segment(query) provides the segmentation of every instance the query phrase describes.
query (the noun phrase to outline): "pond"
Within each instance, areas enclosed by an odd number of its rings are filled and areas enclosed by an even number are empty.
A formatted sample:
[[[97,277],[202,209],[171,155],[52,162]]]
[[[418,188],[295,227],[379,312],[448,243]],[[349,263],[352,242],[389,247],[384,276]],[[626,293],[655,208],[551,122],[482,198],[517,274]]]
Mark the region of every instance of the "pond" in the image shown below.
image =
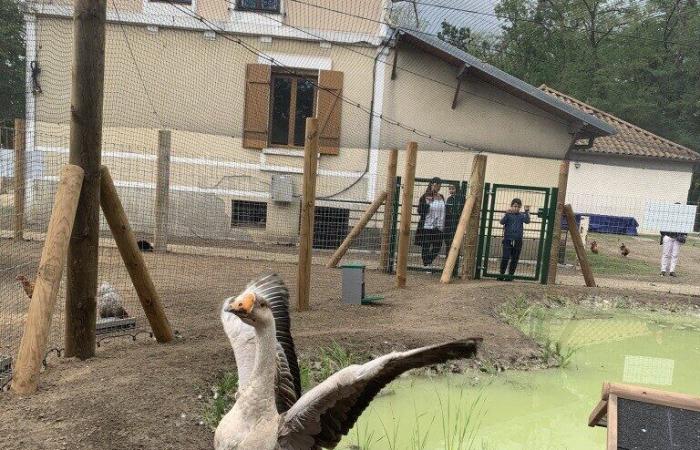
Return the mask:
[[[575,349],[566,368],[529,371],[509,371],[493,374],[473,371],[458,375],[435,377],[406,377],[391,384],[363,415],[338,448],[385,449],[500,449],[588,449],[605,447],[605,428],[588,428],[587,418],[599,399],[603,381],[613,381],[644,385],[660,389],[700,395],[700,318],[681,314],[621,310],[585,311],[563,308],[536,322],[539,332],[566,349]]]

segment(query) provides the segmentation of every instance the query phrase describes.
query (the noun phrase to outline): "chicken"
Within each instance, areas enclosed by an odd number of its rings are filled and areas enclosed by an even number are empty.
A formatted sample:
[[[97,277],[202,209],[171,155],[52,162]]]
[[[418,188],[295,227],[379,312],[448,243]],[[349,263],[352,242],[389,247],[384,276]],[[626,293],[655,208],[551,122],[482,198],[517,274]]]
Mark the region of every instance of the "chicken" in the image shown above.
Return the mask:
[[[623,242],[620,246],[620,253],[623,257],[627,257],[628,256],[630,252],[628,248],[626,247],[624,243]]]
[[[593,240],[590,245],[590,249],[592,253],[597,254],[599,253],[598,245],[596,241],[594,240]]]
[[[122,305],[120,296],[119,295],[115,288],[108,283],[104,283],[98,288],[97,295],[97,306],[100,319],[101,318],[127,318],[129,315]]]
[[[21,284],[23,289],[27,296],[31,299],[33,294],[34,288],[34,283],[29,280],[26,276],[22,275],[17,275],[16,280]]]
[[[152,244],[149,242],[145,240],[140,240],[138,241],[137,242],[138,248],[143,252],[153,252],[154,248]]]

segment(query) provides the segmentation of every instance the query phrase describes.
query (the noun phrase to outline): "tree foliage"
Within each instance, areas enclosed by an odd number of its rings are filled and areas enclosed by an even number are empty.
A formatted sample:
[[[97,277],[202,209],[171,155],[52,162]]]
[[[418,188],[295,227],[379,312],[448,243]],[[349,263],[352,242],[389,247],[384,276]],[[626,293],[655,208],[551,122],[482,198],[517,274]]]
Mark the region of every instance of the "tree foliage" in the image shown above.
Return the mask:
[[[0,123],[24,116],[24,72],[25,68],[24,53],[24,37],[22,13],[16,0],[0,0]]]

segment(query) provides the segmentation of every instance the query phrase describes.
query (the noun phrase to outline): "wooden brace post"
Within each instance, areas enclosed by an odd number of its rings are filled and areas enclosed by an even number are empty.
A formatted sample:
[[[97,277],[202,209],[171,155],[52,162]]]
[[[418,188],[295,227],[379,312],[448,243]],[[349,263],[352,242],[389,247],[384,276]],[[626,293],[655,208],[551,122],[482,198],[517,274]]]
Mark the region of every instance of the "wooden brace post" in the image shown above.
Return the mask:
[[[596,285],[594,279],[593,273],[588,260],[584,245],[582,241],[571,205],[568,204],[564,206],[564,211],[567,221],[567,226],[575,248],[578,260],[580,264],[586,285],[589,287],[595,287]]]
[[[365,212],[358,223],[354,227],[335,252],[326,266],[328,268],[335,268],[349,248],[354,239],[359,235],[366,226],[369,221],[384,202],[387,195],[386,191],[382,191]]]
[[[470,225],[470,220],[472,216],[472,211],[475,205],[476,196],[470,193],[463,209],[461,213],[457,228],[451,244],[447,259],[444,266],[440,281],[443,283],[449,283],[462,246],[463,239],[466,232]]]
[[[173,335],[169,322],[164,312],[153,282],[148,271],[134,235],[131,229],[108,168],[103,165],[100,170],[101,174],[100,198],[102,209],[117,245],[154,335],[159,343],[164,343],[172,341]]]
[[[11,387],[12,391],[22,395],[34,392],[38,388],[39,375],[48,342],[52,316],[68,251],[69,242],[74,222],[84,174],[83,168],[73,165],[67,165],[62,168],[58,187],[43,249],[33,292],[28,311],[24,333],[20,344]]]
[[[408,256],[413,203],[413,193],[414,189],[418,147],[416,142],[410,142],[407,147],[403,183],[403,190],[399,231],[399,236],[397,266],[396,272],[397,278],[397,287],[402,288],[406,286]]]

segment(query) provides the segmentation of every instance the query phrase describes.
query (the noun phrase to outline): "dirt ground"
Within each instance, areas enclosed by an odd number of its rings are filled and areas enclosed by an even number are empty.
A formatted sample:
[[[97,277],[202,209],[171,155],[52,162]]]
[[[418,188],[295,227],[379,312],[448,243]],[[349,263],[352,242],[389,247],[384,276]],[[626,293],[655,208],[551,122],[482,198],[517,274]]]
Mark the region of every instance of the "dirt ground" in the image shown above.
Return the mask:
[[[182,337],[171,344],[160,345],[142,335],[134,341],[123,336],[102,344],[95,358],[85,361],[61,358],[51,358],[37,394],[22,398],[8,392],[0,393],[0,447],[8,449],[211,449],[213,435],[210,429],[200,423],[207,393],[217,375],[234,367],[233,353],[219,323],[218,314],[222,299],[240,291],[247,281],[265,272],[276,271],[288,282],[291,291],[295,292],[296,267],[290,264],[236,260],[229,258],[170,254],[146,256],[171,321]],[[301,354],[312,354],[321,346],[336,341],[346,347],[375,355],[395,349],[403,349],[454,339],[478,336],[484,340],[479,357],[484,364],[497,364],[507,369],[534,367],[540,351],[532,340],[500,320],[497,311],[502,303],[520,294],[535,301],[552,295],[576,299],[593,296],[621,297],[645,303],[700,303],[699,298],[562,286],[548,287],[535,284],[486,281],[440,285],[437,275],[410,272],[408,289],[395,289],[393,277],[371,271],[367,273],[367,292],[385,296],[380,305],[356,307],[342,305],[340,299],[341,271],[313,266],[311,311],[292,313],[292,331]],[[14,260],[0,278],[0,300],[21,302],[21,291],[13,282],[15,271],[36,270],[30,263],[36,260],[40,246],[28,242],[23,248],[23,260]],[[138,312],[137,302],[125,286],[129,284],[113,248],[101,251],[101,278],[118,282],[131,310]],[[27,262],[18,269],[13,264]]]

